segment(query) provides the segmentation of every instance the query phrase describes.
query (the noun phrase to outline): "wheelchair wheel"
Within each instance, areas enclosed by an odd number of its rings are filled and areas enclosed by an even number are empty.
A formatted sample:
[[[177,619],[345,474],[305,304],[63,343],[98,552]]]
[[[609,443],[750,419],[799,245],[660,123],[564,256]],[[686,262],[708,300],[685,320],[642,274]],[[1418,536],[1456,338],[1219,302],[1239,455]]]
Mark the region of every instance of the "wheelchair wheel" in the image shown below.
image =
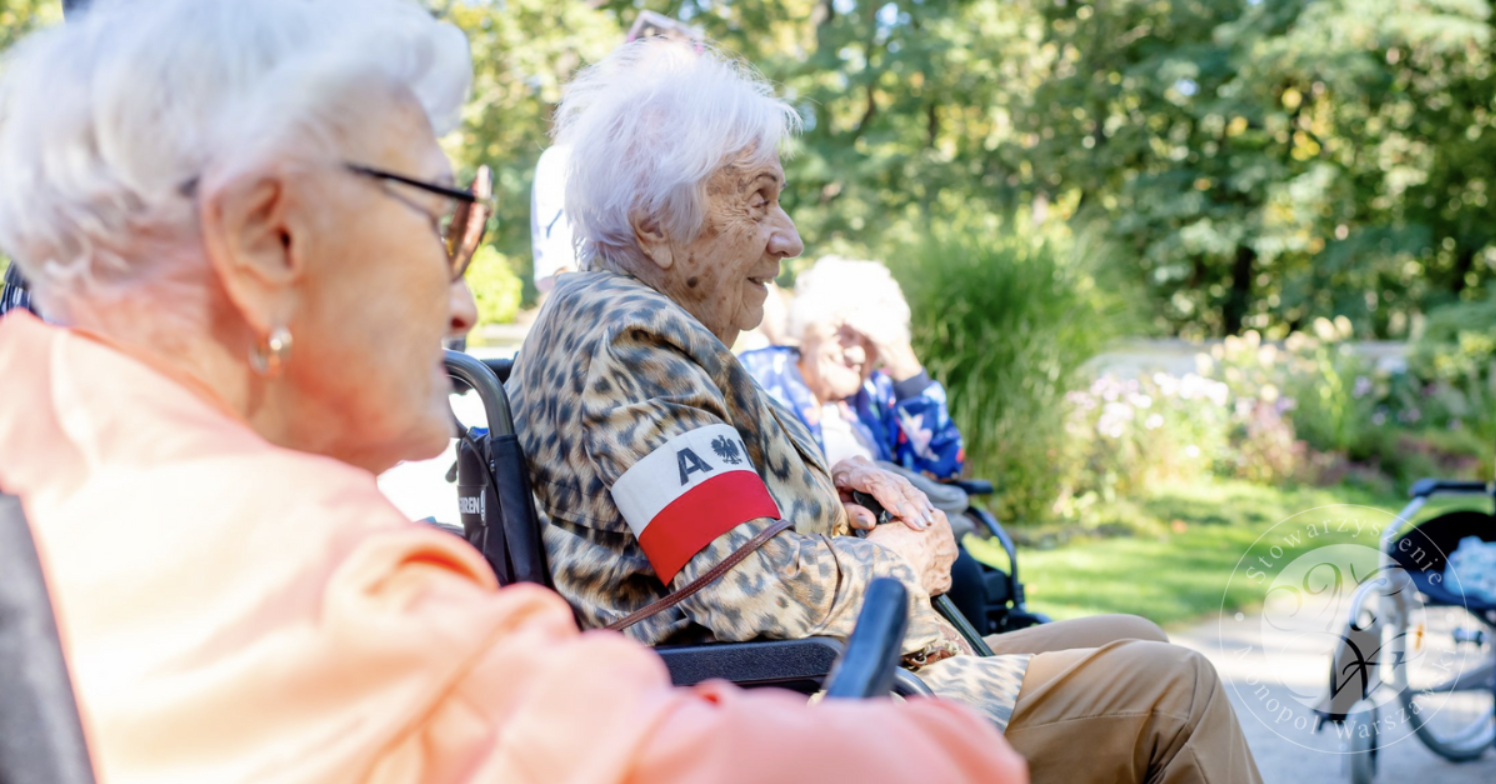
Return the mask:
[[[1408,687],[1399,697],[1418,737],[1430,750],[1452,762],[1470,761],[1479,757],[1496,741],[1496,685],[1493,681],[1496,663],[1496,629],[1487,618],[1472,613],[1461,607],[1425,606],[1421,622],[1409,630],[1410,663],[1408,667]]]
[[[1349,746],[1347,759],[1351,784],[1373,784],[1376,772],[1376,757],[1378,749],[1378,732],[1377,728],[1378,714],[1376,707],[1369,707],[1364,710],[1356,710],[1346,717],[1346,728],[1349,733]]]

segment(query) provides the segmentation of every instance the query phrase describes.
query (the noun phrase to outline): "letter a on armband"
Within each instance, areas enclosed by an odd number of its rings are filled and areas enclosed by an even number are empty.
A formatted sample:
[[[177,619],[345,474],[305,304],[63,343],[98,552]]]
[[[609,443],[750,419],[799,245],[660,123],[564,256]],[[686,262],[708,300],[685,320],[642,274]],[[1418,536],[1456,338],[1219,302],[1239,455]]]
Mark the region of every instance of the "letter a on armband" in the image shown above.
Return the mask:
[[[629,468],[612,487],[611,495],[663,584],[668,585],[686,562],[712,541],[743,522],[762,517],[778,519],[781,513],[760,476],[745,457],[748,453],[735,429],[723,423],[695,429],[675,436]]]

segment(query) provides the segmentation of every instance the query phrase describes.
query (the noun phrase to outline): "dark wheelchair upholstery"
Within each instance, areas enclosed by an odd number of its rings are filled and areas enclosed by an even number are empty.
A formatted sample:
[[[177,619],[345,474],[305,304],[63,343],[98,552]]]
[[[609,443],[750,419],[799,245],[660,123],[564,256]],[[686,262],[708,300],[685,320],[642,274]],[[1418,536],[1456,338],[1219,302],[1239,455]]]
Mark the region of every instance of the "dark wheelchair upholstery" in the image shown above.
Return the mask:
[[[95,781],[47,590],[29,528],[17,497],[0,494],[0,784],[91,784]]]

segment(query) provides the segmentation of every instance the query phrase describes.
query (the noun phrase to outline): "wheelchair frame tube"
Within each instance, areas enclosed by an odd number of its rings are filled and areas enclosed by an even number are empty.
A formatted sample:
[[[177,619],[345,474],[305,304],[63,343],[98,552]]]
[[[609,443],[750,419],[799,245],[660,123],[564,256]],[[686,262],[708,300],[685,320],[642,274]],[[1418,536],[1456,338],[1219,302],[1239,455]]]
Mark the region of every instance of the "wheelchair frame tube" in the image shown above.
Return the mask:
[[[445,354],[445,364],[449,375],[458,379],[477,393],[484,407],[490,433],[502,436],[514,436],[515,430],[507,398],[493,371],[479,360],[465,353],[447,350]]]

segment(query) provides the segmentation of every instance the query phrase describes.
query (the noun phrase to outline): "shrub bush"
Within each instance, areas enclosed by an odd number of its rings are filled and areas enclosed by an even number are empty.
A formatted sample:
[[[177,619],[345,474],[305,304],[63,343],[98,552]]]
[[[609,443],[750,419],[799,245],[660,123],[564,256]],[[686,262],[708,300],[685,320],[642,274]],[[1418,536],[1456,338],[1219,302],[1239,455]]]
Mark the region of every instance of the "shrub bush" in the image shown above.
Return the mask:
[[[968,475],[990,479],[999,488],[994,511],[1013,522],[1047,518],[1059,490],[1065,453],[1065,395],[1077,384],[1079,367],[1116,335],[1123,334],[1133,312],[1120,287],[1105,280],[1107,255],[1098,243],[1069,235],[1062,227],[1033,228],[1027,221],[979,218],[933,226],[920,238],[887,257],[913,311],[914,346],[930,373],[947,386],[953,416],[965,438]]]
[[[483,245],[477,251],[468,270],[466,278],[475,298],[479,317],[477,326],[513,323],[519,311],[524,284],[514,271],[508,258],[489,245]]]
[[[1054,516],[1093,527],[1105,521],[1095,517],[1105,503],[1109,508],[1120,498],[1139,495],[1156,482],[1197,480],[1210,474],[1225,458],[1232,424],[1226,385],[1190,373],[1181,379],[1161,372],[1128,380],[1105,374],[1085,389],[1073,391],[1066,396],[1067,414],[1066,452],[1059,495],[1052,508]]]

